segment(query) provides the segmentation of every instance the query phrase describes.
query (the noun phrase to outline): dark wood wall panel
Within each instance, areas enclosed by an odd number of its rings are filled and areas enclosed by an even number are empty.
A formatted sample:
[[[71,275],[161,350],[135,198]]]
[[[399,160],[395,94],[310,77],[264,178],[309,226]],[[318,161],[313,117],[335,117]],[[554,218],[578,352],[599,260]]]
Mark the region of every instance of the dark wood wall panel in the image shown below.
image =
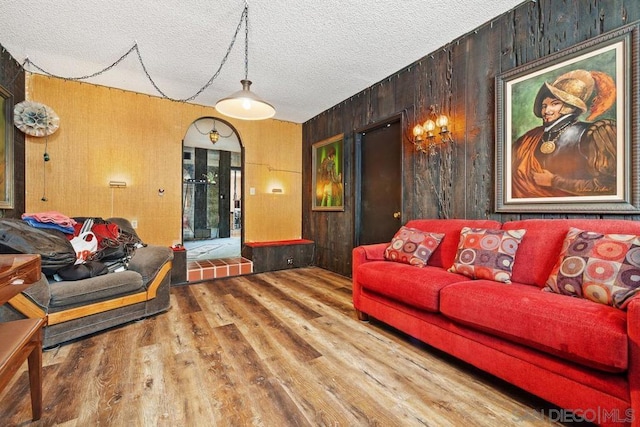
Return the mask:
[[[405,136],[403,148],[403,222],[416,218],[456,217],[461,218],[491,218],[503,221],[521,218],[567,216],[560,214],[499,214],[494,212],[495,102],[495,79],[496,75],[628,24],[640,20],[640,2],[636,0],[539,0],[524,2],[515,9],[495,18],[472,32],[430,53],[426,52],[423,58],[315,117],[303,125],[303,237],[316,241],[317,265],[344,275],[350,275],[354,232],[354,141],[356,131],[401,114]],[[345,133],[345,194],[345,212],[311,212],[311,144],[340,133]],[[411,141],[411,131],[414,125],[425,120],[432,104],[451,118],[455,145],[441,150],[433,158],[415,151]],[[640,216],[621,215],[617,218],[640,219]],[[590,217],[603,217],[603,215],[578,215]]]
[[[13,129],[14,139],[14,177],[8,177],[14,179],[14,209],[0,210],[0,217],[20,218],[25,209],[25,135],[14,127]],[[23,69],[19,63],[0,45],[0,84],[12,93],[14,105],[25,100],[25,74]],[[7,126],[13,126],[12,120]]]

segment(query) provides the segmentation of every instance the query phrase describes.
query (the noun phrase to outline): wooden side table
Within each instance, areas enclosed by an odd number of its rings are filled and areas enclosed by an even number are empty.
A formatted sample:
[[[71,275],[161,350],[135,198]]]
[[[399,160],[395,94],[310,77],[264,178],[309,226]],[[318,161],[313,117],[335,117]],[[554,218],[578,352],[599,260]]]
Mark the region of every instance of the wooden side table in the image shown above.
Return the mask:
[[[34,319],[29,318],[15,321],[0,323],[0,392],[4,389],[23,363],[28,360],[32,413],[33,420],[40,420],[42,412],[42,328],[45,323],[45,319],[38,318]],[[3,304],[36,281],[40,279],[40,255],[0,255],[0,304]]]

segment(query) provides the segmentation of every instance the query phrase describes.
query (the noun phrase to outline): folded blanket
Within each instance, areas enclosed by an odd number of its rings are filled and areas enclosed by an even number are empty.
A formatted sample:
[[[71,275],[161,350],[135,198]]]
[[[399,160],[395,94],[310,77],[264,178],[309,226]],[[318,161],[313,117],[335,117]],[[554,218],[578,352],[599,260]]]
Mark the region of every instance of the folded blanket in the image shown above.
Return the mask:
[[[31,217],[23,217],[23,221],[33,227],[37,228],[48,229],[52,229],[60,231],[66,234],[74,234],[74,226],[69,227],[65,227],[61,225],[55,223],[47,222],[41,222]]]
[[[75,220],[59,212],[55,211],[47,211],[49,212],[31,213],[26,213],[22,214],[22,219],[30,218],[41,223],[51,223],[59,225],[66,228],[70,227],[72,228],[76,224]]]

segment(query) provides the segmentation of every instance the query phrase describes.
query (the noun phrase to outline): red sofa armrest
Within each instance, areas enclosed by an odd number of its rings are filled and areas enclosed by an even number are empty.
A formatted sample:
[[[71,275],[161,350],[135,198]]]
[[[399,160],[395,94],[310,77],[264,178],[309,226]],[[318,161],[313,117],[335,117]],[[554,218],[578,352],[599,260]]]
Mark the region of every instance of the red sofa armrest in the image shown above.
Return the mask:
[[[358,276],[357,271],[359,266],[368,262],[377,261],[385,261],[384,255],[385,249],[388,247],[389,243],[378,243],[380,244],[362,245],[354,248],[352,252],[352,294],[354,307],[358,311],[359,318],[361,315],[359,308],[359,301],[362,288],[358,280]],[[362,316],[361,321],[365,319]]]
[[[635,414],[633,425],[636,426],[640,425],[640,297],[636,297],[631,300],[627,307],[627,331],[629,343],[629,366],[628,375],[630,394],[631,405],[634,416]]]
[[[378,243],[380,244],[362,245],[354,248],[352,254],[352,272],[355,276],[355,272],[358,266],[361,264],[372,261],[378,261],[385,260],[384,255],[385,250],[389,245],[389,243]]]

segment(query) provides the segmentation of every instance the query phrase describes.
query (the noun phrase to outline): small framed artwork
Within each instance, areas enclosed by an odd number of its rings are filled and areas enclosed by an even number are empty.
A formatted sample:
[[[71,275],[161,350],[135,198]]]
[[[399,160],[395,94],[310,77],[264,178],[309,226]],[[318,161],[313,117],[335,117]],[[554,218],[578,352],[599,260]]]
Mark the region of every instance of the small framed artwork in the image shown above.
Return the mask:
[[[592,39],[565,50],[509,71],[496,77],[496,151],[495,200],[497,212],[527,212],[632,213],[640,211],[640,192],[638,187],[639,129],[632,121],[638,119],[638,56],[639,24],[634,24]]]
[[[13,95],[7,90],[0,85],[0,139],[0,177],[0,209],[14,209],[14,176],[13,169],[14,165],[13,158],[13,122],[12,118],[13,112]]]
[[[316,143],[312,144],[312,184],[314,192],[312,211],[344,211],[344,135],[340,134]]]

